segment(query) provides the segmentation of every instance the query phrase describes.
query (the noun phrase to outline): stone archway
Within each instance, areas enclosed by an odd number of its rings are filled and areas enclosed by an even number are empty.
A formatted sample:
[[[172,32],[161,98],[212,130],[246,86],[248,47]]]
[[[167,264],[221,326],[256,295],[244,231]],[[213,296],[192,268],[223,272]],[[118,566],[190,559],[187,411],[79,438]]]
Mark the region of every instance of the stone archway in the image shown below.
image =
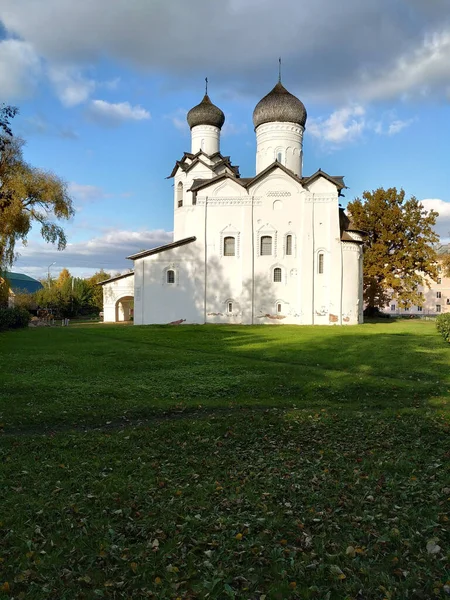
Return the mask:
[[[116,322],[130,321],[133,320],[134,298],[133,296],[123,296],[116,301],[115,308]]]

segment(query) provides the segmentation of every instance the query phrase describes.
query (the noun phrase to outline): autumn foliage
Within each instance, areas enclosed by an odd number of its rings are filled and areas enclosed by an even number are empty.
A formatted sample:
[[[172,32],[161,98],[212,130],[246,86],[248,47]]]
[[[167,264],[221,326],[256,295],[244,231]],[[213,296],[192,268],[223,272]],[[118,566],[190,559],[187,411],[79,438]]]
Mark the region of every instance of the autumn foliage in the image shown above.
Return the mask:
[[[438,275],[436,262],[437,258],[434,244],[440,239],[434,230],[438,213],[432,210],[427,211],[414,196],[406,199],[404,190],[378,188],[372,192],[364,191],[362,199],[358,198],[348,204],[348,211],[351,215],[353,227],[366,232],[364,248],[364,300],[369,309],[383,308],[392,297],[396,298],[401,306],[421,305],[423,300],[418,291],[418,286],[424,285],[424,275],[435,280]]]

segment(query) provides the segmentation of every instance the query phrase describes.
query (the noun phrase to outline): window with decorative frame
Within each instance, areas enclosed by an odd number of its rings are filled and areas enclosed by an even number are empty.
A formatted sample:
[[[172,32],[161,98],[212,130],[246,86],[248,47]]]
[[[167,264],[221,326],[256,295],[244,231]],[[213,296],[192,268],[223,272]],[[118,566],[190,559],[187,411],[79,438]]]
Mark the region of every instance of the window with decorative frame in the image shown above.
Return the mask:
[[[231,236],[226,236],[223,240],[223,252],[224,256],[235,256],[236,254],[236,241],[235,237]]]
[[[279,315],[282,311],[282,305],[281,303],[277,303],[276,308],[277,310],[276,311]]]
[[[293,254],[293,237],[291,234],[287,234],[285,240],[285,254],[289,256]]]
[[[169,284],[174,284],[175,282],[175,271],[172,269],[168,269],[166,272],[166,283]]]
[[[272,255],[272,236],[264,235],[262,235],[260,241],[260,252],[261,256],[268,256]]]
[[[233,304],[232,302],[228,302],[227,305],[227,311],[228,313],[232,313],[233,311]]]
[[[282,282],[282,269],[279,267],[275,267],[273,271],[273,281],[277,283],[278,283]]]

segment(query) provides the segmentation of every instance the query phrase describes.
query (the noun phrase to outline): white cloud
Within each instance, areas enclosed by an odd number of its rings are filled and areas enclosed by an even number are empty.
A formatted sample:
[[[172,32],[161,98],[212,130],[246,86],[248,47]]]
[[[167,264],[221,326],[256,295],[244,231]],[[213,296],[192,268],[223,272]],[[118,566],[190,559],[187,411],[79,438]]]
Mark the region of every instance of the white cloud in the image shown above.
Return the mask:
[[[75,182],[70,182],[68,185],[68,190],[69,194],[73,197],[75,201],[84,202],[82,203],[91,202],[105,198],[111,195],[105,193],[103,189],[97,186],[91,185],[80,184]]]
[[[67,107],[71,107],[85,102],[95,90],[96,86],[96,82],[83,76],[81,70],[72,66],[53,66],[49,68],[48,76],[54,86],[57,94],[62,103]]]
[[[28,273],[31,269],[40,276],[46,276],[49,263],[56,262],[55,269],[66,267],[70,269],[97,270],[101,268],[114,271],[132,268],[133,262],[125,259],[127,255],[169,243],[173,240],[173,233],[160,229],[155,230],[130,231],[126,230],[110,230],[103,234],[81,242],[69,243],[64,251],[57,251],[54,246],[30,238],[28,245],[17,248],[20,256],[13,269],[22,270]]]
[[[323,144],[328,144],[332,147],[334,147],[359,139],[367,125],[365,116],[366,112],[362,106],[358,105],[338,109],[327,118],[310,119],[308,123],[308,132]]]
[[[105,124],[105,125],[116,126],[126,121],[137,121],[150,119],[151,116],[149,112],[140,106],[132,106],[129,102],[115,103],[110,103],[106,101],[97,99],[98,100],[92,100],[88,109],[88,115],[93,120]]]
[[[420,201],[426,210],[436,210],[439,214],[435,229],[437,233],[441,236],[441,240],[448,240],[450,236],[450,201],[448,202],[441,199],[425,199]]]
[[[164,118],[170,120],[173,126],[177,129],[183,133],[189,133],[189,126],[187,122],[186,117],[188,110],[183,108],[178,108],[172,113],[164,116]]]
[[[393,63],[384,68],[377,73],[366,71],[361,81],[361,95],[369,101],[391,99],[401,97],[426,97],[431,94],[436,87],[447,88],[450,75],[450,27],[439,32],[427,33],[417,48],[417,43],[412,49],[396,58]]]
[[[415,119],[402,120],[397,117],[394,110],[384,113],[377,120],[369,116],[367,108],[358,103],[335,110],[329,117],[310,118],[307,125],[308,133],[318,140],[322,147],[329,151],[334,150],[346,144],[360,140],[364,134],[374,133],[380,135],[394,136],[414,123]]]
[[[414,121],[413,119],[408,119],[410,120],[403,121],[399,119],[395,119],[397,120],[392,121],[389,125],[387,133],[390,136],[395,135],[399,133],[404,129],[410,126]]]
[[[94,65],[102,58],[141,68],[168,73],[178,80],[180,85],[190,87],[204,73],[215,73],[215,82],[227,89],[231,87],[256,97],[264,92],[276,78],[276,55],[284,56],[284,73],[290,89],[304,97],[344,103],[350,98],[362,103],[407,95],[418,99],[433,93],[442,97],[448,92],[450,61],[450,16],[447,0],[363,0],[317,0],[307,3],[296,0],[222,0],[219,11],[212,0],[173,0],[164,3],[134,0],[132,11],[124,0],[44,0],[0,0],[2,20],[8,32],[30,44],[50,64]],[[216,48],[221,48],[226,59],[218,62]],[[269,29],[271,44],[266,43]]]
[[[14,39],[0,41],[0,101],[5,102],[13,101],[22,97],[30,95],[35,89],[41,69],[41,65],[40,60],[30,43]]]

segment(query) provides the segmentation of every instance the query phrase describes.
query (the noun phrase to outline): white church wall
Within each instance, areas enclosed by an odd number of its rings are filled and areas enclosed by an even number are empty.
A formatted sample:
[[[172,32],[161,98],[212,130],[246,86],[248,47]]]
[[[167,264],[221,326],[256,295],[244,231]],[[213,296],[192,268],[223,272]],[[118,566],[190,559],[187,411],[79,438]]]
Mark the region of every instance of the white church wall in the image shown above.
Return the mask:
[[[303,190],[300,184],[290,177],[280,169],[275,169],[249,190],[254,194],[255,202],[253,223],[254,231],[254,307],[255,323],[302,323],[299,293],[299,280],[301,276],[301,256],[299,252],[299,238],[298,233],[300,224],[303,200]],[[272,254],[268,256],[261,255],[261,239],[265,236],[272,236]],[[292,235],[292,255],[286,254],[286,235]],[[275,281],[275,269],[281,269],[281,281]]]
[[[135,299],[134,320],[135,324],[165,324],[178,321],[188,323],[204,323],[204,265],[202,244],[197,241],[186,245],[135,260]],[[168,270],[175,272],[173,282],[168,282]]]
[[[345,242],[342,246],[344,273],[342,291],[342,324],[352,325],[357,324],[362,322],[362,311],[363,307],[362,292],[362,286],[359,281],[359,275],[361,268],[361,261],[362,253],[360,245],[352,242]]]
[[[129,276],[107,283],[102,286],[103,292],[103,322],[116,322],[116,320],[120,320],[120,313],[121,307],[117,305],[121,298],[128,298],[134,296],[134,275],[130,274]]]

